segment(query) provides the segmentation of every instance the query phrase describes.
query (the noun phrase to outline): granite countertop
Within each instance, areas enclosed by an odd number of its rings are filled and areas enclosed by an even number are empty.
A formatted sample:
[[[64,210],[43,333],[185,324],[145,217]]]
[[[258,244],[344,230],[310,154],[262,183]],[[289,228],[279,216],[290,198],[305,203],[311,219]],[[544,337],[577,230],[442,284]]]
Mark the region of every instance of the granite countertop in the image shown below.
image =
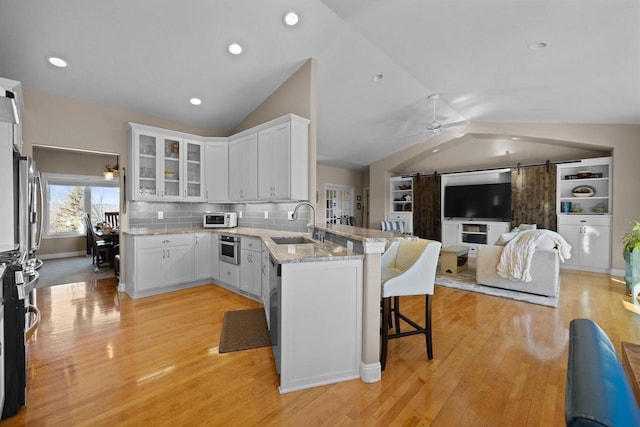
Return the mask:
[[[310,234],[297,232],[241,227],[235,228],[219,228],[215,229],[205,228],[191,228],[164,230],[140,230],[133,232],[123,232],[130,235],[138,236],[208,232],[220,234],[244,236],[258,238],[262,240],[275,260],[279,263],[312,262],[363,259],[364,255],[355,252],[340,245],[327,241],[302,244],[277,244],[271,240],[271,237],[282,236],[303,236],[311,240]]]
[[[381,242],[392,241],[413,240],[417,240],[418,236],[400,234],[379,230],[339,224],[329,224],[325,226],[318,226],[318,229],[322,231],[328,232],[345,237],[349,239],[365,242]]]

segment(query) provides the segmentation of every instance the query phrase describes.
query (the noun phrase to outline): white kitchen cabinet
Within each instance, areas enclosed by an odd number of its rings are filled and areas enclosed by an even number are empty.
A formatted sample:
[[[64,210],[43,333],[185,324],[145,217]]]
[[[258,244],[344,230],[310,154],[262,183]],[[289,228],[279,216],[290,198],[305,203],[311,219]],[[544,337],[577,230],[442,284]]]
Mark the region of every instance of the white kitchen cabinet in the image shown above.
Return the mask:
[[[250,133],[234,140],[229,143],[229,197],[231,201],[253,201],[257,200],[257,163],[258,150],[257,145],[258,141],[257,137],[257,133]]]
[[[228,141],[207,141],[205,147],[206,183],[206,200],[209,202],[229,202],[229,169],[228,165],[229,159]]]
[[[162,201],[204,201],[204,168],[203,163],[204,155],[202,142],[185,138],[189,135],[152,127],[130,123],[130,159],[131,183],[129,196],[133,200]]]
[[[134,298],[162,292],[182,284],[193,282],[194,278],[194,247],[192,234],[171,234],[167,235],[137,236],[126,235],[127,252],[125,291]]]
[[[223,282],[229,288],[235,292],[239,291],[240,285],[240,265],[231,264],[226,262],[219,262],[220,276],[219,280]]]
[[[216,281],[220,276],[220,272],[219,249],[219,235],[216,233],[210,233],[211,247],[211,254],[210,258],[211,268],[211,277]]]
[[[204,201],[205,191],[205,160],[204,145],[202,142],[184,139],[183,145],[185,153],[182,157],[183,166],[180,170],[187,171],[179,178],[183,184],[183,192],[184,200],[190,202]]]
[[[207,232],[193,234],[194,246],[194,280],[201,280],[210,279],[212,276],[212,260],[211,241],[212,234]]]
[[[611,218],[607,215],[558,215],[558,232],[571,246],[571,258],[564,261],[561,267],[565,268],[608,273],[610,269],[611,255],[610,251],[611,245],[611,236],[610,232],[611,224]]]
[[[308,200],[308,120],[297,117],[291,116],[290,120],[262,130],[258,132],[258,196],[260,200]]]
[[[261,252],[262,244],[261,240],[256,238],[241,237],[241,267],[240,290],[245,293],[261,300],[262,288],[262,259]]]

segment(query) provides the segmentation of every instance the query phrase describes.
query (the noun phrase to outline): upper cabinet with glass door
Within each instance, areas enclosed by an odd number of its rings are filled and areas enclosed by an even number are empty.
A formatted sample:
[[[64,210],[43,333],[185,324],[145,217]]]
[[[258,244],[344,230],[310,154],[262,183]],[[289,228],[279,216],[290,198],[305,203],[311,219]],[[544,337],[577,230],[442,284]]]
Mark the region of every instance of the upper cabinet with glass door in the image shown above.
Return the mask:
[[[183,176],[184,186],[184,199],[188,201],[204,201],[204,167],[203,163],[204,157],[204,143],[185,139],[184,142],[184,150],[186,154],[184,161],[185,167],[182,169],[186,171],[186,176]]]
[[[203,178],[204,170],[202,166],[203,154],[203,146],[201,142],[185,139],[175,132],[130,123],[130,168],[132,172],[130,194],[131,200],[166,201],[198,201],[203,200]]]

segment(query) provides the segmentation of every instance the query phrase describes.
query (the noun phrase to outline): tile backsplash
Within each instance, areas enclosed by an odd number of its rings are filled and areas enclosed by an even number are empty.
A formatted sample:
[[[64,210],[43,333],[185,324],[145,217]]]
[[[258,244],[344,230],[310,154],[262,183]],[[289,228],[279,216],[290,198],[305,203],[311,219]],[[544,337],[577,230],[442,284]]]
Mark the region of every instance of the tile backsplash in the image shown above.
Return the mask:
[[[233,211],[242,213],[242,219],[238,214],[238,226],[243,227],[259,228],[299,232],[307,232],[307,223],[312,223],[314,220],[308,221],[310,208],[306,206],[301,207],[298,212],[298,219],[294,221],[287,220],[288,212],[293,211],[297,203],[293,202],[279,203],[261,203],[227,204],[150,202],[130,201],[129,206],[129,227],[132,232],[147,230],[169,230],[179,228],[185,228],[202,229],[203,213],[210,212]],[[162,219],[157,218],[162,211]]]

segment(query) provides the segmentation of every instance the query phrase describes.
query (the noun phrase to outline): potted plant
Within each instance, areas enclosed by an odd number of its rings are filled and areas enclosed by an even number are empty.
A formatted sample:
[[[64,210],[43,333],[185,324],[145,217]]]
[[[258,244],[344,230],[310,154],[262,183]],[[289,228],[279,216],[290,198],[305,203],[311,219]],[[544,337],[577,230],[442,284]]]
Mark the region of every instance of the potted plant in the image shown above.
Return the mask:
[[[631,221],[632,226],[632,231],[625,234],[622,239],[623,249],[623,255],[625,262],[625,280],[626,290],[628,294],[633,295],[633,290],[635,286],[640,287],[640,221]]]

